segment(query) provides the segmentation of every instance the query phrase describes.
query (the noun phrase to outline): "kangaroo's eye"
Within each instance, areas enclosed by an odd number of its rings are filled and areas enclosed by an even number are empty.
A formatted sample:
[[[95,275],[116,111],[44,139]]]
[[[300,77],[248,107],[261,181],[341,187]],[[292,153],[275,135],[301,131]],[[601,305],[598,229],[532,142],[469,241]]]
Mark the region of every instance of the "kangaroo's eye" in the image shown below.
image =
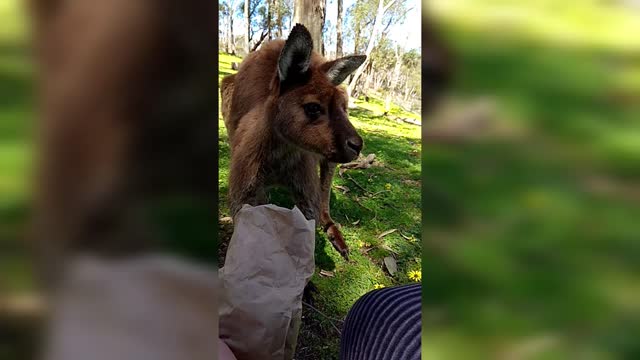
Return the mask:
[[[306,115],[313,120],[317,119],[317,118],[324,113],[323,109],[321,105],[317,103],[308,103],[303,105],[304,110]]]

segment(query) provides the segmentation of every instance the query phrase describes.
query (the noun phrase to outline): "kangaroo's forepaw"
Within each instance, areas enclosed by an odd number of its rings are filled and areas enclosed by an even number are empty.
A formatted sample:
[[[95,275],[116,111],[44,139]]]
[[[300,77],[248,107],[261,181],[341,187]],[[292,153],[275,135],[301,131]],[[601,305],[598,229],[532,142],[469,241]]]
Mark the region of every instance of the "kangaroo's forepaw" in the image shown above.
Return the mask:
[[[326,232],[330,241],[333,246],[340,254],[346,261],[349,261],[348,253],[349,255],[349,250],[343,237],[340,230],[336,224],[332,224],[327,228]]]

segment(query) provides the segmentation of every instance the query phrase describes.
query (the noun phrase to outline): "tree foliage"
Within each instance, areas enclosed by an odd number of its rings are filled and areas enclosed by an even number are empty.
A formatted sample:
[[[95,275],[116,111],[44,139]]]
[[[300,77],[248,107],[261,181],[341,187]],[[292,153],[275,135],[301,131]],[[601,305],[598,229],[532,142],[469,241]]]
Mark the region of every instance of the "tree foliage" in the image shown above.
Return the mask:
[[[373,44],[373,49],[369,55],[369,60],[365,64],[357,84],[353,85],[355,89],[354,95],[367,94],[378,94],[408,109],[418,110],[421,94],[420,85],[421,57],[420,50],[407,48],[390,37],[391,32],[402,27],[408,11],[415,11],[419,4],[414,0],[383,0],[382,4],[388,6],[380,17],[380,0],[358,0],[349,6],[344,8],[341,17],[330,17],[325,19],[322,34],[326,57],[335,58],[339,32],[341,33],[342,53],[346,55],[356,53],[363,54]],[[249,37],[250,51],[264,39],[285,37],[292,26],[294,5],[297,0],[248,0],[250,5],[249,14],[251,20]],[[220,4],[220,20],[221,36],[226,40],[221,42],[221,49],[227,52],[226,42],[229,37],[228,30],[229,18],[234,17],[234,23],[237,28],[234,38],[238,49],[245,48],[246,40],[245,31],[240,31],[246,22],[243,17],[244,13],[244,0],[222,0]],[[325,0],[325,7],[333,7],[337,15],[338,0]],[[375,25],[378,31],[373,32]]]

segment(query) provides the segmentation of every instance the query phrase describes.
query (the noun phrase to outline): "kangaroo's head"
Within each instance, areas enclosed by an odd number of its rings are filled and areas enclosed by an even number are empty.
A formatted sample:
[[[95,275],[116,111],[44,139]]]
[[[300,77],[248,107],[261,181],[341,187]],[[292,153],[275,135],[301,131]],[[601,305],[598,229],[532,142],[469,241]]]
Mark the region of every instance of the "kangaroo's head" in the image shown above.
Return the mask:
[[[278,60],[277,71],[278,91],[276,112],[273,117],[276,131],[290,142],[303,149],[319,154],[331,162],[344,163],[355,160],[363,147],[363,141],[349,120],[347,110],[348,101],[346,91],[339,85],[366,60],[366,56],[348,56],[331,61],[317,61],[322,58],[314,53],[312,57],[313,42],[310,34],[304,26],[296,23],[285,43]]]

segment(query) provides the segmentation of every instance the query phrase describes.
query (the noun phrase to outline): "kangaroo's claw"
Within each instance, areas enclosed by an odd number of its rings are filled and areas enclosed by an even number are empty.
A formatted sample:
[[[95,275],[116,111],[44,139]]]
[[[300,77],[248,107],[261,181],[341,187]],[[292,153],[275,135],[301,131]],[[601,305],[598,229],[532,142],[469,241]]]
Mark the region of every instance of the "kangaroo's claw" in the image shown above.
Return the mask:
[[[335,224],[332,224],[327,228],[326,232],[330,241],[333,246],[341,255],[346,261],[349,261],[349,256],[348,258],[349,251],[348,247],[345,242],[340,230]]]

